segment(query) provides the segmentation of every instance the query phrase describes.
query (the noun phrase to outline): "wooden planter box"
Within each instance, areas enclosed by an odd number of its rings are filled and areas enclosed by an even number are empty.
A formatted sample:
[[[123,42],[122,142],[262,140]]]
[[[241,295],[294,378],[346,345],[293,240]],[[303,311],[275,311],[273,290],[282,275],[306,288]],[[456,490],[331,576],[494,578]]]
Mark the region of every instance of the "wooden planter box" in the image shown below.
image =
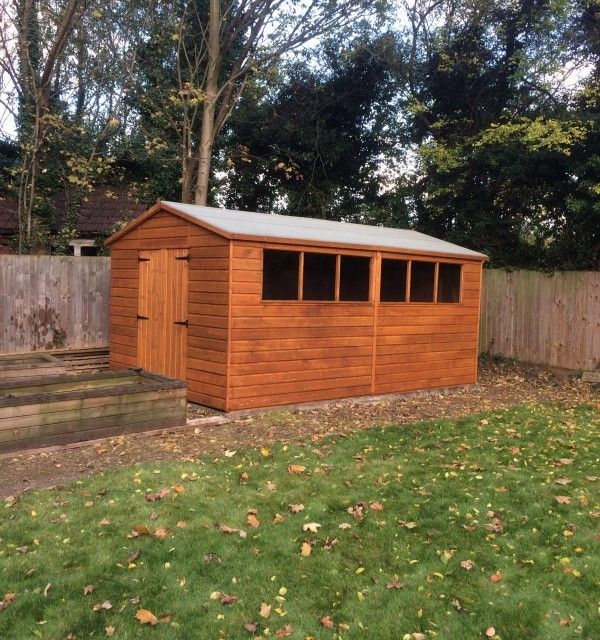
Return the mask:
[[[63,361],[47,353],[28,353],[26,354],[17,354],[0,356],[0,380],[11,378],[20,378],[38,376],[49,376],[64,375],[66,372],[66,366]]]
[[[153,429],[172,427],[185,424],[187,407],[185,382],[140,370],[131,370],[66,376],[30,378],[0,382],[0,453],[34,447],[42,447]]]

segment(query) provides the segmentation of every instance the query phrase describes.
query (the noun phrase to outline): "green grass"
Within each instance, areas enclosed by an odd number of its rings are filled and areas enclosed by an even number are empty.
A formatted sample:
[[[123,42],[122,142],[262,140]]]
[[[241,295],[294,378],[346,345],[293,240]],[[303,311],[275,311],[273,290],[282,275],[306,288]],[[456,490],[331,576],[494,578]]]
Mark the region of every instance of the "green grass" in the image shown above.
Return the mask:
[[[65,489],[28,494],[13,506],[0,507],[0,599],[6,591],[17,595],[0,613],[0,639],[41,638],[104,638],[106,627],[114,627],[114,638],[215,639],[251,638],[243,624],[258,622],[256,635],[273,636],[288,624],[294,629],[290,638],[390,638],[417,637],[466,640],[484,637],[489,626],[504,640],[527,639],[600,638],[600,486],[599,415],[588,407],[533,406],[455,420],[442,420],[398,428],[378,429],[302,446],[272,446],[269,451],[239,450],[233,456],[140,466],[94,476]],[[135,525],[169,529],[168,538],[126,537]],[[173,616],[152,628],[135,620],[139,608]],[[346,509],[360,503],[380,502],[384,510],[367,509],[360,523]],[[185,488],[153,503],[145,500],[144,494],[180,484]],[[246,530],[247,537],[219,532],[215,522]],[[253,529],[246,524],[247,509],[257,509],[260,526]],[[226,607],[216,597],[219,592],[239,597],[239,601]],[[269,619],[258,616],[262,602],[273,605]],[[496,517],[504,529],[495,533],[484,528]],[[302,524],[319,522],[318,533],[303,532]],[[305,540],[313,545],[309,558],[298,553]],[[335,628],[326,630],[318,620],[331,615]],[[290,463],[307,467],[303,474],[288,473]],[[112,609],[93,611],[94,604],[110,601]],[[303,512],[291,515],[287,505],[301,503]],[[135,548],[141,553],[132,564],[125,561]],[[557,504],[556,495],[570,496],[570,504]],[[465,559],[475,562],[471,571],[460,566]],[[387,588],[394,579],[404,584],[402,589]],[[286,517],[280,524],[272,522],[276,512]],[[489,577],[497,571],[502,579],[494,584]],[[83,586],[94,585],[91,595],[84,595]],[[206,554],[215,554],[221,560],[205,561]],[[570,480],[566,485],[555,484],[558,477]],[[27,545],[26,554],[15,549]]]

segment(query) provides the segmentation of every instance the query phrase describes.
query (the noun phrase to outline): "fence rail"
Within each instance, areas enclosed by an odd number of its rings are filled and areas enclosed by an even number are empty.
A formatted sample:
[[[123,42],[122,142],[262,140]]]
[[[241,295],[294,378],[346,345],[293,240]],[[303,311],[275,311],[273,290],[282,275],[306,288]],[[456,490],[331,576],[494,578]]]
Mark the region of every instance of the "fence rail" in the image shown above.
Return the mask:
[[[485,270],[481,310],[480,351],[512,358],[522,361],[570,369],[596,370],[600,367],[600,272],[560,272],[550,276],[532,271]],[[106,348],[108,344],[110,258],[101,257],[0,256],[0,352],[8,353],[58,349]]]
[[[104,347],[108,346],[108,323],[110,258],[104,257],[11,256],[0,256],[0,351],[5,353],[35,351],[54,349],[70,349]]]
[[[526,362],[576,370],[594,370],[600,367],[600,272],[558,272],[551,275],[526,270],[510,272],[499,270],[485,270],[484,275],[480,337],[480,350],[495,355],[500,355]]]

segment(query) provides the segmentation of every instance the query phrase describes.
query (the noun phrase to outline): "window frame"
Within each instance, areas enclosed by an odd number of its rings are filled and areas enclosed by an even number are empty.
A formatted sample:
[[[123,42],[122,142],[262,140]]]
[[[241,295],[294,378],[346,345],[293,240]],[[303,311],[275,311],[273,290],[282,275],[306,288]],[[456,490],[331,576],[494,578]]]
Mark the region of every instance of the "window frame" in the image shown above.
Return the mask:
[[[279,300],[263,299],[263,293],[261,288],[261,304],[296,304],[319,305],[323,304],[366,305],[459,305],[463,304],[464,288],[465,261],[448,257],[438,257],[402,254],[394,254],[387,252],[367,252],[349,250],[339,251],[333,251],[317,246],[313,247],[297,248],[286,245],[273,244],[269,243],[261,246],[261,276],[263,276],[264,264],[264,250],[274,250],[294,252],[299,253],[298,286],[298,298],[290,300]],[[305,300],[303,287],[304,281],[304,253],[322,253],[336,256],[335,277],[335,296],[333,300]],[[345,301],[339,299],[342,256],[362,257],[369,259],[369,295],[368,300]],[[381,277],[382,261],[384,260],[397,260],[406,262],[406,299],[402,301],[381,301]],[[412,268],[412,262],[429,262],[434,263],[434,279],[433,300],[425,302],[410,301]],[[459,293],[458,302],[438,302],[439,264],[451,264],[460,266]]]
[[[377,303],[383,305],[439,305],[443,306],[448,305],[459,305],[463,303],[464,271],[465,262],[457,259],[414,255],[398,254],[395,255],[387,253],[382,255],[379,264],[379,278],[377,296]],[[406,285],[406,299],[403,301],[381,301],[381,265],[384,260],[398,260],[407,262]],[[424,302],[410,300],[412,273],[412,262],[430,262],[435,264],[434,271],[434,277],[433,300]],[[439,275],[439,264],[451,264],[460,266],[459,297],[457,302],[437,302]]]
[[[348,250],[349,251],[335,251],[314,247],[299,249],[292,247],[268,244],[261,247],[261,274],[264,279],[264,250],[275,250],[295,252],[299,253],[298,286],[298,298],[290,300],[280,300],[264,299],[261,284],[261,304],[299,304],[318,305],[322,304],[373,305],[376,297],[374,287],[376,256],[372,253]],[[336,256],[335,273],[335,295],[333,300],[304,300],[304,257],[306,253],[321,253]],[[341,256],[361,257],[369,259],[369,294],[367,300],[344,301],[339,299],[341,270]]]

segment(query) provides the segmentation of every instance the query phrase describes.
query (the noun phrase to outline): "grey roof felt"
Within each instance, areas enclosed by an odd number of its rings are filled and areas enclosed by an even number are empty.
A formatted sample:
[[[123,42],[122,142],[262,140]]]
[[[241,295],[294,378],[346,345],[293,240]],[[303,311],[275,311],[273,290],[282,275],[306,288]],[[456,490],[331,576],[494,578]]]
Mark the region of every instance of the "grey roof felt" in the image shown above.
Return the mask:
[[[332,246],[341,245],[361,245],[367,247],[379,247],[383,249],[404,250],[415,253],[438,254],[484,260],[488,258],[484,254],[411,230],[333,221],[295,216],[276,215],[224,209],[163,201],[169,208],[196,219],[235,238],[257,237],[266,241],[291,240],[299,242],[313,243],[325,243]]]

